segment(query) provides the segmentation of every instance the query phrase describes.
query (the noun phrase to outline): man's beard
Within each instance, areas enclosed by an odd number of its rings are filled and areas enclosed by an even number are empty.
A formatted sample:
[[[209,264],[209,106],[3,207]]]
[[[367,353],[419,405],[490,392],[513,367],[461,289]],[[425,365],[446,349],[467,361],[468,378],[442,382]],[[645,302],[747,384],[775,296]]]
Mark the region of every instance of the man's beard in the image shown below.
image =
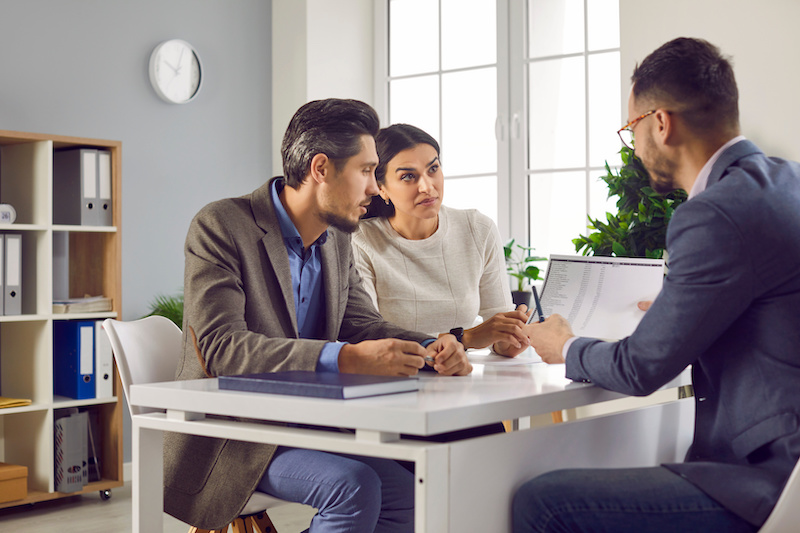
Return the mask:
[[[321,215],[322,220],[327,224],[345,233],[353,233],[358,227],[358,221],[353,221],[348,218],[342,216],[331,212],[323,212]]]
[[[656,155],[651,162],[647,163],[642,158],[642,162],[648,174],[650,185],[655,191],[661,194],[666,194],[677,189],[678,187],[675,182],[675,173],[677,166],[675,162],[665,157],[659,153],[650,139],[649,142],[649,152]]]

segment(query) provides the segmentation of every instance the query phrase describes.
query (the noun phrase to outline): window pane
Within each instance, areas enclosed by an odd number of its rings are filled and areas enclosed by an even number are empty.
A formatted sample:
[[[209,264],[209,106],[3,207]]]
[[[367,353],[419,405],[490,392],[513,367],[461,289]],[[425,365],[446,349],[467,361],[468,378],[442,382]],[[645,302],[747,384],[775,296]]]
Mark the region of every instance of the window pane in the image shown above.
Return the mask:
[[[538,255],[547,256],[551,254],[575,254],[575,248],[571,240],[585,233],[587,225],[586,212],[586,194],[585,171],[566,172],[530,175],[529,179],[530,201],[530,240]]]
[[[419,127],[438,140],[440,136],[439,121],[439,77],[435,75],[390,81],[390,123],[407,123]]]
[[[620,47],[619,6],[619,0],[588,0],[587,5],[588,31],[588,41],[587,46],[590,51]]]
[[[608,185],[599,177],[606,174],[604,170],[590,171],[589,186],[589,213],[592,218],[605,222],[607,220],[606,213],[617,214],[618,210],[616,204],[617,196],[608,199]],[[616,172],[619,170],[612,167],[612,171]]]
[[[443,168],[448,176],[468,174],[493,173],[497,171],[497,146],[494,131],[497,108],[497,92],[496,67],[446,74],[442,75],[442,136],[439,140],[442,148]]]
[[[588,61],[589,81],[588,85],[589,105],[590,159],[589,166],[603,166],[607,160],[613,167],[621,164],[619,153],[621,142],[616,132],[623,124],[620,106],[620,79],[619,52],[610,52],[590,55]]]
[[[584,21],[583,0],[528,0],[529,44],[529,57],[533,58],[575,53],[582,53],[584,49]]]
[[[437,71],[439,67],[438,59],[439,55],[439,10],[438,2],[434,0],[391,0],[389,4],[389,76],[396,76]]]
[[[443,201],[446,206],[461,209],[476,209],[493,220],[497,225],[497,176],[481,176],[479,177],[445,179]]]
[[[586,147],[585,131],[586,126],[584,89],[585,85],[584,58],[582,56],[529,63],[529,164],[531,169],[548,169],[581,167],[585,165],[586,155]]]
[[[442,29],[442,69],[452,69],[482,65],[492,64],[496,63],[496,0],[442,0],[441,7]]]

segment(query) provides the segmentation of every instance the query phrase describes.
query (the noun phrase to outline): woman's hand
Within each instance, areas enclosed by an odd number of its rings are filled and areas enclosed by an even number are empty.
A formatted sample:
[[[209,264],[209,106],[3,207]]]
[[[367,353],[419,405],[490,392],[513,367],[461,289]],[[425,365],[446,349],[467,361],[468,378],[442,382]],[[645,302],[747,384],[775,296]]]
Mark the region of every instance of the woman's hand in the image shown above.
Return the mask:
[[[483,348],[494,344],[494,351],[501,355],[514,357],[529,347],[529,340],[524,328],[528,318],[527,307],[521,306],[517,310],[497,314],[475,327],[464,331],[463,342],[467,348]]]

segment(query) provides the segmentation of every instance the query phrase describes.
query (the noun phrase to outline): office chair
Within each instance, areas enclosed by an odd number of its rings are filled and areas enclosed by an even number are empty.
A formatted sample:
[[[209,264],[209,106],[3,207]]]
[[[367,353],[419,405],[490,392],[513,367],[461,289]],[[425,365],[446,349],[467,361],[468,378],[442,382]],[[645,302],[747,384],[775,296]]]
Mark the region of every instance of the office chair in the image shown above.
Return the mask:
[[[139,320],[124,322],[106,318],[102,325],[110,341],[120,377],[124,394],[132,416],[157,410],[130,405],[129,388],[131,384],[173,381],[181,352],[182,334],[181,329],[168,319],[160,316],[151,316]],[[267,514],[269,509],[290,503],[257,491],[253,494],[240,515],[230,525],[234,533],[278,533]],[[224,533],[228,531],[228,526],[219,530],[207,530],[191,527],[188,533]]]
[[[775,506],[763,526],[759,529],[759,533],[787,533],[796,531],[800,522],[800,483],[800,461],[798,461],[788,479]]]

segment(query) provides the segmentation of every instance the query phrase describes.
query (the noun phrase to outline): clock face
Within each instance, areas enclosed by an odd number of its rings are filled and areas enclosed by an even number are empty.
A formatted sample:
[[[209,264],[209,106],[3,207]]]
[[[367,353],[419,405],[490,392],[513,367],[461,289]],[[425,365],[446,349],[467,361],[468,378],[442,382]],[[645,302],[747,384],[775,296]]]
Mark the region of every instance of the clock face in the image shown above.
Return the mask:
[[[199,92],[202,79],[202,69],[199,57],[190,44],[182,40],[174,39],[159,44],[151,54],[149,70],[151,82],[157,94],[166,101],[172,103],[186,103],[192,100]]]

